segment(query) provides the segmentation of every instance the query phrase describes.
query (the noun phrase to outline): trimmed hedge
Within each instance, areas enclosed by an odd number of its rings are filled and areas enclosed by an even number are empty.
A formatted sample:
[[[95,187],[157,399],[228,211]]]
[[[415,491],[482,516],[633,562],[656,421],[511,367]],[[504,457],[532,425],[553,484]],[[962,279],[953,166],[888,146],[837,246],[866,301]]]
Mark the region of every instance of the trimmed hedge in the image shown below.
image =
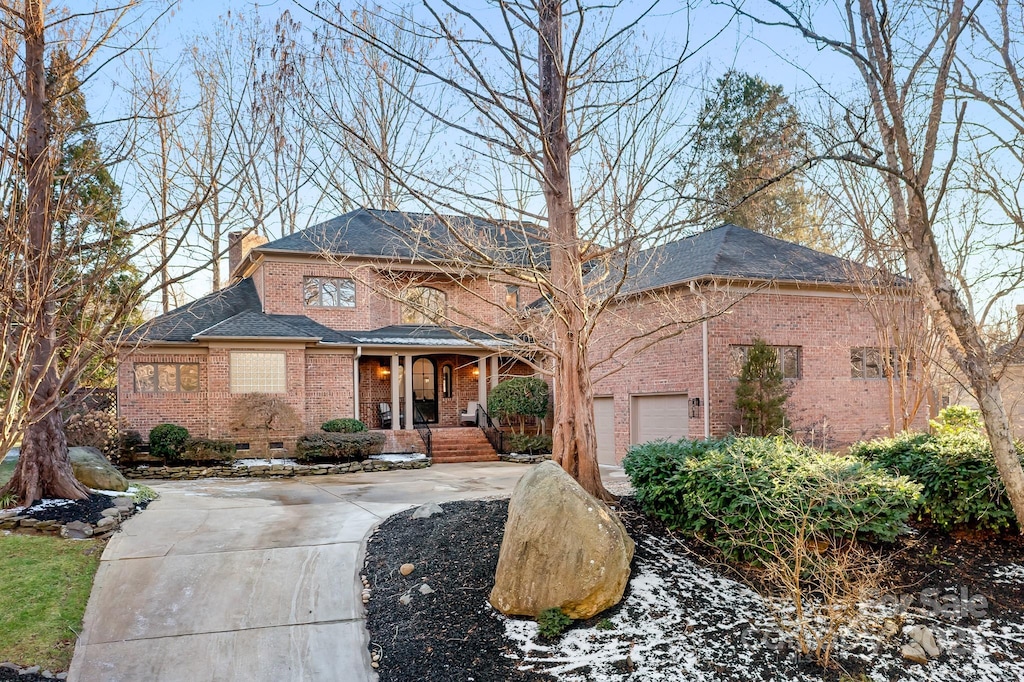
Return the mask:
[[[502,433],[502,449],[506,453],[530,454],[530,455],[551,453],[553,440],[551,435],[538,435],[534,436],[516,433]]]
[[[622,463],[645,512],[687,535],[699,536],[717,545],[729,558],[752,559],[772,548],[774,535],[795,535],[799,523],[805,536],[830,542],[854,537],[891,542],[902,532],[920,493],[920,486],[905,477],[892,476],[880,466],[855,457],[822,452],[779,438],[735,438],[716,440],[649,443],[632,447]]]
[[[174,459],[182,452],[189,437],[189,433],[186,428],[173,424],[166,423],[155,426],[149,433],[150,452],[153,456]]]
[[[384,433],[373,431],[364,431],[353,433],[315,433],[302,436],[296,444],[295,456],[298,461],[304,463],[322,463],[345,462],[362,460],[382,452],[385,441]]]
[[[928,520],[946,531],[958,526],[997,531],[1016,528],[1015,517],[994,461],[990,444],[982,434],[972,428],[933,434],[907,432],[894,437],[858,443],[851,447],[851,453],[915,480],[923,487],[922,503],[918,511],[918,519]]]
[[[342,418],[330,420],[322,424],[321,428],[323,432],[351,433],[362,432],[367,430],[366,426],[361,420],[350,418]]]
[[[201,463],[218,463],[234,459],[236,450],[234,443],[221,440],[198,438],[190,438],[185,444],[181,453],[174,460]]]

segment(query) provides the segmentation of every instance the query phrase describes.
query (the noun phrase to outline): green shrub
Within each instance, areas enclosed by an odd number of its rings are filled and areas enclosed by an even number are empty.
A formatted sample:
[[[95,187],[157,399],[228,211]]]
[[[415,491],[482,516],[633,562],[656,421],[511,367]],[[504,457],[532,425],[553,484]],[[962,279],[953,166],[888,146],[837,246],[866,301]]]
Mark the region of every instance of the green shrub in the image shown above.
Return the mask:
[[[877,463],[914,480],[922,485],[922,503],[918,510],[918,518],[927,519],[944,530],[958,526],[997,531],[1016,527],[1015,517],[997,469],[988,440],[975,428],[949,430],[937,434],[904,433],[894,437],[858,443],[851,447],[851,453]]]
[[[756,559],[762,552],[773,550],[774,538],[798,535],[828,544],[859,537],[891,542],[901,532],[917,500],[921,487],[906,478],[893,476],[879,466],[853,456],[843,456],[811,449],[781,438],[728,438],[721,440],[661,442],[633,446],[622,464],[645,511],[674,529],[709,540],[731,558]]]
[[[321,428],[324,432],[351,433],[366,431],[367,429],[364,423],[358,419],[348,418],[330,420],[322,424]]]
[[[960,405],[951,405],[941,410],[935,420],[929,420],[929,425],[935,434],[940,436],[947,435],[953,436],[965,433],[982,434],[984,429],[983,421],[980,412],[971,408]]]
[[[539,634],[541,638],[549,640],[558,639],[572,623],[572,619],[562,612],[560,608],[555,607],[544,610],[538,615],[537,622],[539,626]]]
[[[504,433],[502,443],[504,452],[509,453],[528,454],[532,455],[539,454],[549,454],[552,450],[552,435],[541,435],[533,436],[525,434],[513,433]]]
[[[354,433],[315,433],[302,436],[296,444],[295,456],[298,461],[307,463],[316,462],[334,462],[357,461],[382,452],[385,440],[384,433],[365,431]]]
[[[155,456],[174,459],[181,453],[189,437],[189,433],[186,428],[172,424],[164,423],[156,426],[149,432],[150,453]]]
[[[755,338],[752,345],[747,351],[736,385],[735,392],[736,396],[735,405],[740,415],[740,426],[743,431],[754,436],[765,436],[785,432],[786,425],[785,403],[788,397],[788,392],[779,363],[778,351],[760,338]]]
[[[185,444],[181,452],[175,459],[184,461],[208,463],[221,462],[234,459],[235,451],[235,445],[231,442],[220,440],[200,438],[190,438]]]
[[[525,429],[525,417],[531,416],[542,419],[546,416],[549,404],[549,388],[547,383],[536,377],[515,377],[501,382],[488,394],[487,410],[490,415],[504,421],[510,421],[513,417],[519,421],[519,432],[523,433]]]

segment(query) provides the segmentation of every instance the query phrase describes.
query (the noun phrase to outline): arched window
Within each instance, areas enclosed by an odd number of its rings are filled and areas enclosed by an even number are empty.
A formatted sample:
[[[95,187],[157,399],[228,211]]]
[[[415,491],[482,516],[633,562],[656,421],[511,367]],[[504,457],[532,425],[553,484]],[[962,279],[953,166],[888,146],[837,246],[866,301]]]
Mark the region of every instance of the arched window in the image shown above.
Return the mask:
[[[451,398],[453,395],[453,369],[451,364],[444,364],[442,368],[441,389],[442,387],[442,397],[447,398]]]
[[[407,290],[404,298],[406,303],[402,312],[402,324],[443,324],[446,312],[446,295],[443,291],[428,287],[412,287]]]

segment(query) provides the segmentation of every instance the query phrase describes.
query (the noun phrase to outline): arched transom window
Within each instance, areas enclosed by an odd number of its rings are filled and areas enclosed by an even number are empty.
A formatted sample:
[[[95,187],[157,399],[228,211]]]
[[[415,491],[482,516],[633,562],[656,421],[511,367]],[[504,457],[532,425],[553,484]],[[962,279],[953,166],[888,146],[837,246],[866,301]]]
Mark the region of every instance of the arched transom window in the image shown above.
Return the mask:
[[[405,303],[402,313],[402,324],[442,324],[446,314],[446,295],[443,291],[428,287],[411,287],[405,292]]]

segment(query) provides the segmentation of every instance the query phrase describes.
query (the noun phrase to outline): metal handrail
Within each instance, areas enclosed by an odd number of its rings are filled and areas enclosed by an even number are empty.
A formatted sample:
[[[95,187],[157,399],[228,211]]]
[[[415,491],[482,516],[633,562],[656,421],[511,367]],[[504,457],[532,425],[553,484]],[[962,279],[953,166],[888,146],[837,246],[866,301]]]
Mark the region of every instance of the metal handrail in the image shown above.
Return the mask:
[[[494,422],[482,405],[477,403],[477,423],[493,448],[499,453],[504,452],[504,434],[498,426]],[[481,412],[484,418],[483,423],[481,423]]]
[[[419,408],[414,407],[413,424],[414,428],[418,431],[425,444],[427,457],[432,459],[432,432],[427,421],[423,416]],[[424,431],[426,432],[424,436]]]

